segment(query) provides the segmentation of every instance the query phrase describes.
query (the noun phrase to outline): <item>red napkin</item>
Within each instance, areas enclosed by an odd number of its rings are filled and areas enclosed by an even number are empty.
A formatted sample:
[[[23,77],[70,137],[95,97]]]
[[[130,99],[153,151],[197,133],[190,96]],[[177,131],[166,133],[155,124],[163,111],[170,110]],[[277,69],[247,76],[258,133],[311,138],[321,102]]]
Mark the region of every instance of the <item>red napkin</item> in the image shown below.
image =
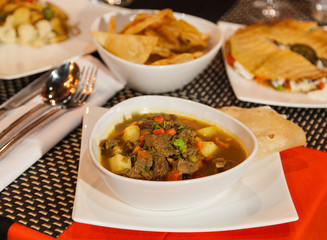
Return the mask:
[[[113,239],[117,240],[124,239],[134,239],[151,240],[155,239],[162,240],[183,239],[187,240],[198,239],[206,240],[217,239],[223,240],[228,239],[256,240],[263,239],[287,240],[306,239],[324,239],[327,235],[327,153],[303,147],[298,147],[281,152],[281,157],[284,170],[289,189],[299,216],[299,221],[272,226],[240,230],[217,232],[195,233],[176,233],[158,232],[136,231],[101,227],[74,222],[66,231],[57,238],[59,240],[70,240],[74,239],[83,240],[98,239],[96,240]],[[17,240],[21,239],[28,240],[55,240],[53,238],[21,225],[15,222],[10,228],[8,234],[8,240]]]

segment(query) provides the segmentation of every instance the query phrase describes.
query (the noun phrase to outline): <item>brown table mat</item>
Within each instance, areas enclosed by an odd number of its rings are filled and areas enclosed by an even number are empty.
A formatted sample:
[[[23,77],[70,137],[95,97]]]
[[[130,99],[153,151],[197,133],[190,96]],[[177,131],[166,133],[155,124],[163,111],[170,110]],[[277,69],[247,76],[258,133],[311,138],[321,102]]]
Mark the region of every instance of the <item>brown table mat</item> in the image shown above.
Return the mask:
[[[79,160],[81,136],[81,126],[73,131],[5,189],[0,193],[0,215],[22,224],[53,237],[57,237],[73,222],[71,218],[75,192]],[[166,95],[188,99],[206,104],[213,107],[218,107],[234,105],[242,107],[253,107],[261,105],[252,103],[240,101],[235,97],[226,74],[222,58],[222,53],[220,52],[207,69],[189,84],[182,89],[162,95]],[[327,151],[327,138],[326,109],[314,109],[281,107],[271,106],[278,112],[285,115],[304,129],[307,135],[308,142],[307,147]],[[39,75],[13,80],[0,80],[0,99],[2,103]],[[238,23],[248,23],[245,12],[251,2],[250,0],[242,0],[234,5],[220,20]],[[125,87],[103,106],[108,108],[128,98],[142,95],[142,93],[134,91]],[[304,19],[308,19],[308,1],[292,1],[294,7],[301,11]]]

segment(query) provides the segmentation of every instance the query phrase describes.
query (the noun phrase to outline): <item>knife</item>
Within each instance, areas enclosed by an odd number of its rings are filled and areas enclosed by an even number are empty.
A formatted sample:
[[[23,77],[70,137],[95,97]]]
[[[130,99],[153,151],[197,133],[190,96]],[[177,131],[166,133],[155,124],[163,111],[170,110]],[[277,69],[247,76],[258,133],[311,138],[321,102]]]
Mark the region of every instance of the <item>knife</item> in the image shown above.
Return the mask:
[[[16,108],[23,105],[24,104],[35,96],[41,93],[41,91],[46,81],[50,75],[52,70],[46,72],[36,79],[29,84],[13,96],[10,98],[0,106],[0,118],[4,116],[8,111]]]

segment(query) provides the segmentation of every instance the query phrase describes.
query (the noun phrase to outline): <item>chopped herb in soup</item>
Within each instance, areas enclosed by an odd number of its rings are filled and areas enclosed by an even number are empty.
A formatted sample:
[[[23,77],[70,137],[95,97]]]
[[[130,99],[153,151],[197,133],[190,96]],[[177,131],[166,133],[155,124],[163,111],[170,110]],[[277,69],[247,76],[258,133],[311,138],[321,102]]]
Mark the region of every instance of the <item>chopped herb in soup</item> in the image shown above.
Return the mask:
[[[131,178],[159,181],[171,181],[197,178],[216,174],[227,170],[239,164],[247,158],[247,151],[237,139],[216,126],[194,119],[171,114],[159,114],[144,114],[135,116],[118,125],[108,138],[100,142],[101,158],[101,164],[109,170],[117,174]]]

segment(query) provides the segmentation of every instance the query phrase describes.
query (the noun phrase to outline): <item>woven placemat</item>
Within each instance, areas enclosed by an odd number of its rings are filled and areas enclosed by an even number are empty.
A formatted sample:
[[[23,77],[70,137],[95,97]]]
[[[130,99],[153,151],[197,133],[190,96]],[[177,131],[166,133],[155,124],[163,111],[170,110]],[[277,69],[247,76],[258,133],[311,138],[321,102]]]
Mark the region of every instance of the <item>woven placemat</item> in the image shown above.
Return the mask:
[[[5,189],[0,193],[0,215],[31,228],[54,237],[58,237],[72,222],[72,211],[75,193],[79,160],[81,137],[82,131],[80,126],[73,131]],[[220,52],[205,71],[184,88],[164,95],[183,98],[206,104],[213,107],[221,107],[234,105],[247,108],[261,105],[252,103],[240,101],[235,97],[226,74],[222,58],[222,53]],[[327,138],[326,109],[320,109],[292,108],[273,106],[276,111],[283,114],[303,128],[307,135],[308,143],[307,147],[327,151]],[[38,76],[34,75],[28,78],[19,79],[10,81],[0,80],[0,94],[1,102],[5,100]],[[243,12],[251,0],[245,0],[236,4],[221,20],[239,23],[245,22]],[[122,101],[132,97],[143,95],[142,93],[126,88],[119,92],[103,106],[108,108]]]

